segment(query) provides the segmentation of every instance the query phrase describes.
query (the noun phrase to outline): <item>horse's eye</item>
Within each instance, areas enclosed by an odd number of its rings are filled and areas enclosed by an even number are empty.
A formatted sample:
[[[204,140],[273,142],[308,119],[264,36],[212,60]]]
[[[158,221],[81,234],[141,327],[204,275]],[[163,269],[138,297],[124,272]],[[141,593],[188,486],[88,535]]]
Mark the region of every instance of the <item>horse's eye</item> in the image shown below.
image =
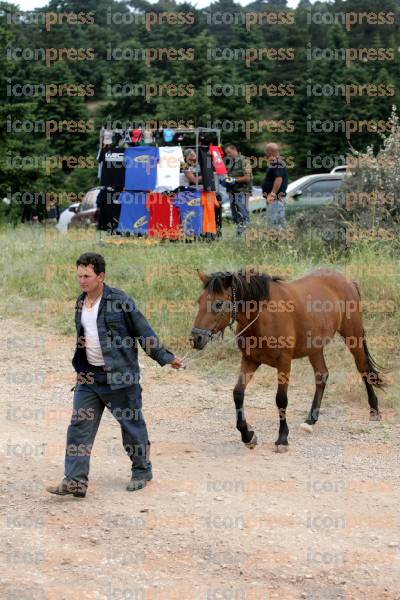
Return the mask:
[[[220,312],[222,309],[224,305],[224,301],[220,300],[214,302],[212,307],[213,311],[218,312]]]

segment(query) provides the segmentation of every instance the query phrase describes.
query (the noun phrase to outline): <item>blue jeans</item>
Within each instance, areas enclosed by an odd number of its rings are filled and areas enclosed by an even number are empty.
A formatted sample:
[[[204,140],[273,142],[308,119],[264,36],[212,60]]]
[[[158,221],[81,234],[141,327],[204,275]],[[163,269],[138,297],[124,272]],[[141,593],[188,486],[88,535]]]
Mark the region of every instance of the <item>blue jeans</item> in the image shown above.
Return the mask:
[[[229,195],[230,203],[233,222],[237,225],[237,234],[241,235],[249,222],[249,212],[246,205],[246,192],[231,192],[230,190]]]
[[[96,374],[94,383],[80,383],[76,385],[73,401],[73,413],[67,433],[67,441],[65,457],[65,479],[77,481],[83,486],[87,487],[89,471],[90,454],[105,406],[111,411],[121,425],[122,441],[125,450],[132,462],[132,476],[137,479],[147,479],[151,478],[152,467],[149,459],[150,447],[146,425],[142,413],[141,385],[137,384],[122,389],[112,390],[106,382],[106,375],[100,375]]]
[[[282,229],[286,228],[285,211],[285,207],[283,202],[279,200],[275,200],[270,203],[267,203],[266,214],[267,224],[269,228],[276,229]]]

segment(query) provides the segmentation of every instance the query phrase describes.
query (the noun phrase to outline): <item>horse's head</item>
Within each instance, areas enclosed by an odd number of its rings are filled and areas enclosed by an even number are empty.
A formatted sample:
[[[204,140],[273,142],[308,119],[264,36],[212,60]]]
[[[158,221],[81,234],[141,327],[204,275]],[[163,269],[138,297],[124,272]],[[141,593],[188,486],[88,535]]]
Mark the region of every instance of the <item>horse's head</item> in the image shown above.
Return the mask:
[[[219,332],[223,332],[225,328],[235,320],[236,316],[236,305],[235,290],[232,284],[232,273],[219,273],[209,277],[205,273],[198,271],[199,278],[203,284],[203,289],[198,299],[199,308],[193,326],[191,333],[191,340],[194,348],[200,350]]]
[[[243,269],[237,272],[217,272],[207,276],[204,272],[197,271],[204,289],[198,299],[199,309],[194,322],[191,339],[194,348],[200,350],[219,332],[223,332],[226,327],[234,323],[239,314],[249,320],[260,307],[260,301],[269,300],[269,287],[271,281],[279,281],[280,277],[271,277],[254,269]]]

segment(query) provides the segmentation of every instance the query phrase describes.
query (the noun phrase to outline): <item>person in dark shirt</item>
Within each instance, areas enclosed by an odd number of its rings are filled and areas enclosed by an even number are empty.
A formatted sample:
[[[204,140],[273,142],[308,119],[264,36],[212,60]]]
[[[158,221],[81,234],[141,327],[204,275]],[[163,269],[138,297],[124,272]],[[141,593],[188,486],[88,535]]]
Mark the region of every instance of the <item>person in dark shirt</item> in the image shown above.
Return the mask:
[[[268,143],[265,150],[268,166],[262,187],[263,195],[267,202],[267,209],[266,213],[267,223],[269,228],[281,229],[286,227],[285,212],[285,206],[284,201],[288,184],[288,174],[286,164],[282,157],[279,154],[279,148],[277,144],[273,143]]]

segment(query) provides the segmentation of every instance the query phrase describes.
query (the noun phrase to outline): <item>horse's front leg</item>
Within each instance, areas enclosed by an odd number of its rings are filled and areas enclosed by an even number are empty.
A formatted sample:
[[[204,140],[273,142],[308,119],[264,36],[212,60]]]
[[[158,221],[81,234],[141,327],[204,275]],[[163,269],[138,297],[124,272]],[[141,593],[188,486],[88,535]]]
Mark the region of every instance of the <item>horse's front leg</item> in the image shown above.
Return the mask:
[[[249,448],[252,449],[257,445],[257,438],[254,431],[250,430],[245,418],[243,407],[245,390],[247,386],[260,364],[246,357],[242,356],[239,378],[233,391],[233,395],[236,411],[236,427],[240,432],[243,443]]]
[[[289,430],[286,419],[286,411],[288,403],[287,392],[289,382],[291,365],[291,357],[284,355],[280,360],[278,364],[278,386],[276,396],[276,403],[279,414],[279,431],[278,438],[275,443],[277,453],[278,452],[286,452],[288,448],[288,438]]]

